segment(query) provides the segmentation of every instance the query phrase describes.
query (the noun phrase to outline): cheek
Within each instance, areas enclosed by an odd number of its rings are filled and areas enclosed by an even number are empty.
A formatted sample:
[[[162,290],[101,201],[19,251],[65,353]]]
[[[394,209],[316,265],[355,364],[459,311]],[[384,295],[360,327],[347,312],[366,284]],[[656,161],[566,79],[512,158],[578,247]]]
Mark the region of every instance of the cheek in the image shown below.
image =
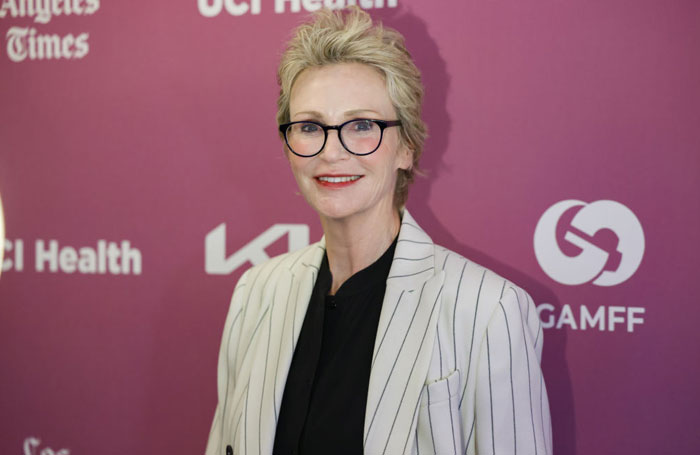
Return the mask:
[[[295,176],[303,172],[304,167],[305,163],[299,160],[301,159],[295,155],[290,153],[291,152],[287,152],[287,158],[289,162],[290,168],[292,172]]]
[[[407,161],[406,154],[392,143],[392,147],[385,150],[386,154],[380,162],[376,163],[377,167],[382,167],[382,173],[387,180],[394,180],[397,178],[399,169],[404,169],[408,167],[407,162],[410,163],[410,159]]]
[[[289,159],[290,169],[295,179],[300,190],[303,192],[310,186],[311,182],[308,177],[311,171],[308,169],[311,164],[306,162],[301,158],[297,157],[292,154]]]

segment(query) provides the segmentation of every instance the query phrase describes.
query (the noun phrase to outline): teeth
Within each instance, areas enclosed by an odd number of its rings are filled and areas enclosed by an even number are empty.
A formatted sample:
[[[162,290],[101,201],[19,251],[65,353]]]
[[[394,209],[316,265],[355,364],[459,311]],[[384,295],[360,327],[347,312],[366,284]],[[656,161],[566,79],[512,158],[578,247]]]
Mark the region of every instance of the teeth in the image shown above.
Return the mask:
[[[347,182],[354,181],[360,178],[360,176],[335,177],[328,177],[322,176],[324,177],[319,177],[317,178],[321,181],[332,183],[342,183]]]

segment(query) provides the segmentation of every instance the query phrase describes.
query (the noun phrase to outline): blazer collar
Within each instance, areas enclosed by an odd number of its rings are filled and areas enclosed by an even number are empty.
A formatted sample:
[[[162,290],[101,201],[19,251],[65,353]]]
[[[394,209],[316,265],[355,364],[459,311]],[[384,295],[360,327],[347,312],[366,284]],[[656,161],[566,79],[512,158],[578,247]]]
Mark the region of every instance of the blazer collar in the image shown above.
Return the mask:
[[[413,289],[419,289],[425,281],[429,280],[435,274],[434,257],[434,244],[432,240],[416,222],[407,209],[403,209],[402,218],[397,244],[387,282],[387,286],[394,286],[408,290]],[[321,264],[326,247],[325,236],[323,236],[309,255],[304,255],[304,260],[297,261],[292,271],[294,274],[309,273],[308,267],[318,270]]]
[[[407,290],[420,289],[424,283],[435,275],[434,258],[434,245],[432,240],[418,225],[408,211],[404,209],[396,249],[386,285]]]

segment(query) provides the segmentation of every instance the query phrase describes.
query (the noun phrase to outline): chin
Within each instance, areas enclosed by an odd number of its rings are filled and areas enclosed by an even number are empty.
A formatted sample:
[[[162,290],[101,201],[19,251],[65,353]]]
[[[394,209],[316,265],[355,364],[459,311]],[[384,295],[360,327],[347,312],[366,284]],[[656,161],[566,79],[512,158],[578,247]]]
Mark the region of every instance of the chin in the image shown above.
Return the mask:
[[[346,218],[360,211],[361,206],[358,206],[356,199],[344,197],[348,195],[343,195],[343,197],[319,197],[306,200],[312,208],[322,217],[332,219],[341,219]]]
[[[350,207],[346,204],[321,204],[317,206],[316,205],[315,209],[319,216],[331,219],[341,219],[346,218],[352,215],[357,212],[354,208]]]

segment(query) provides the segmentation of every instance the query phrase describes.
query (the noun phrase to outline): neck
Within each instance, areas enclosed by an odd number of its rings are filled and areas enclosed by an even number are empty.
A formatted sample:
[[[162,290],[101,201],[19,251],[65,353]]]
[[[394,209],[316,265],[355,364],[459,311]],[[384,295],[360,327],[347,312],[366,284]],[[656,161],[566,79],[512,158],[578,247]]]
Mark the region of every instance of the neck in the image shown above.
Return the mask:
[[[385,210],[381,213],[359,213],[347,218],[335,219],[320,217],[325,236],[326,248],[332,278],[331,294],[335,294],[342,284],[354,274],[375,262],[388,248],[396,237],[400,227],[399,211],[391,206],[390,210]]]

